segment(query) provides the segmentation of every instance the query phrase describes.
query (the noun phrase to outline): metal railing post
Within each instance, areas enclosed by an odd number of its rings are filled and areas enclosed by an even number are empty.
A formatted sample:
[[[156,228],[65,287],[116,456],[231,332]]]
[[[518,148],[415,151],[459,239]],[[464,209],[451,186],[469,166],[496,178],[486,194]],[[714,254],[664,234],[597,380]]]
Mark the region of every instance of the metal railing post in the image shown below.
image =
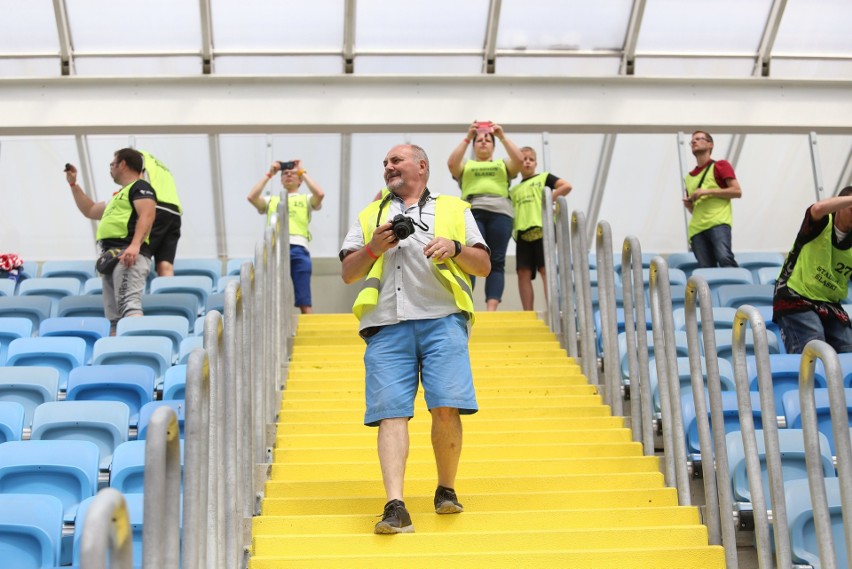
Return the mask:
[[[241,545],[242,515],[241,492],[243,488],[243,481],[240,475],[240,463],[244,456],[238,456],[238,413],[240,409],[240,391],[242,386],[238,382],[238,373],[241,342],[240,333],[241,323],[238,319],[238,300],[239,284],[231,281],[226,287],[224,300],[223,337],[223,382],[224,400],[229,403],[223,406],[223,416],[225,492],[224,496],[226,545],[226,566],[237,568],[241,567]]]
[[[596,251],[599,299],[600,321],[602,337],[604,382],[606,386],[606,400],[611,409],[613,414],[619,416],[623,415],[620,367],[617,339],[617,326],[613,255],[611,231],[608,221],[602,220],[597,224],[596,239]]]
[[[86,517],[80,545],[80,565],[88,569],[106,569],[108,557],[111,569],[129,569],[133,568],[132,549],[132,533],[125,498],[119,491],[108,487],[100,491],[91,502]]]
[[[736,387],[740,425],[746,462],[746,469],[752,501],[755,527],[755,539],[760,567],[769,567],[771,563],[771,548],[769,532],[769,516],[763,487],[750,394],[748,374],[746,364],[746,321],[750,324],[753,335],[755,360],[757,371],[766,461],[772,504],[772,521],[777,567],[788,567],[792,565],[784,494],[775,405],[765,324],[759,312],[751,305],[743,305],[736,312],[732,332],[732,355]]]
[[[265,260],[266,252],[263,240],[256,244],[255,252],[254,269],[253,310],[253,334],[252,357],[254,368],[253,373],[255,425],[255,435],[258,453],[255,460],[259,464],[267,462],[266,455],[266,440],[265,431],[268,420],[267,390],[269,361],[267,357],[266,327],[265,325],[267,317],[263,300],[267,294],[265,284],[265,275],[267,271]]]
[[[240,432],[242,436],[241,445],[250,452],[242,464],[248,497],[244,500],[246,504],[244,517],[249,518],[254,515],[257,496],[255,485],[254,465],[263,462],[263,451],[257,431],[257,418],[260,414],[255,399],[256,388],[254,379],[256,372],[255,347],[257,341],[254,337],[255,323],[257,317],[254,311],[254,268],[251,262],[244,262],[240,270],[240,289],[242,297],[242,374],[240,399],[241,415]]]
[[[156,409],[151,416],[146,436],[144,476],[144,504],[142,568],[149,569],[176,568],[180,566],[180,504],[181,482],[180,445],[180,431],[177,416],[174,409],[164,406]]]
[[[565,197],[561,196],[557,198],[558,234],[559,243],[556,248],[559,259],[558,266],[558,271],[560,286],[562,345],[567,351],[568,355],[576,360],[578,356],[577,321],[576,317],[574,287],[571,269],[572,265],[571,228],[571,218]]]
[[[207,312],[204,322],[203,345],[208,354],[211,386],[210,438],[209,443],[211,447],[209,476],[211,491],[208,500],[209,510],[208,555],[216,560],[215,567],[225,567],[226,559],[225,520],[225,477],[224,454],[224,400],[225,396],[224,375],[224,358],[222,340],[223,325],[221,315],[217,310]]]
[[[209,512],[209,470],[211,449],[209,445],[211,401],[210,368],[206,350],[199,348],[192,351],[187,362],[186,403],[184,434],[184,452],[185,456],[183,509],[184,517],[182,537],[182,566],[188,568],[207,568],[207,544]]]
[[[543,241],[545,260],[545,296],[549,328],[558,336],[561,336],[560,303],[560,295],[558,275],[559,269],[553,210],[552,189],[545,186],[542,199]]]
[[[591,292],[588,261],[588,246],[586,240],[586,230],[585,213],[578,211],[574,211],[571,220],[571,239],[574,277],[580,335],[582,370],[592,384],[599,384],[599,379],[597,369],[597,354],[595,344],[595,334],[593,321]]]

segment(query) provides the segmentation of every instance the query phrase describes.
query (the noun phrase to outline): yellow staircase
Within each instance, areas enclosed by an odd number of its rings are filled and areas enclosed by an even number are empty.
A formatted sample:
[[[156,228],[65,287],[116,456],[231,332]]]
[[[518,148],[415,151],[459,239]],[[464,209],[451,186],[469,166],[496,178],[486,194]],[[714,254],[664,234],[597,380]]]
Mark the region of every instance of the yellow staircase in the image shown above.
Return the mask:
[[[466,512],[458,515],[436,515],[432,502],[437,477],[430,442],[430,419],[420,392],[411,425],[411,450],[406,472],[405,499],[415,527],[415,534],[373,535],[385,501],[376,449],[376,429],[363,426],[363,341],[357,336],[357,321],[350,315],[301,315],[279,421],[271,477],[266,486],[261,515],[254,519],[251,569],[276,569],[294,567],[396,568],[441,567],[723,568],[723,548],[709,545],[696,508],[678,506],[675,489],[665,488],[657,458],[643,456],[639,443],[633,443],[622,418],[614,416],[544,324],[530,312],[479,313],[469,342],[480,413],[464,417],[464,444],[456,488]]]

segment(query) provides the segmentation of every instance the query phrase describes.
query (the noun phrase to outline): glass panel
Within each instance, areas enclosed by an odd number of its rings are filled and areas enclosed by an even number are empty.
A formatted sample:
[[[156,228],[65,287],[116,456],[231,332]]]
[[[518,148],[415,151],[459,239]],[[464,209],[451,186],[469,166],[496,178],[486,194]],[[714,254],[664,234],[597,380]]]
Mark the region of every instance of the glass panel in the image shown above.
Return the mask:
[[[503,57],[498,55],[496,59],[496,74],[503,75],[538,75],[561,76],[609,76],[618,74],[620,63],[620,58],[586,57]]]
[[[488,12],[488,0],[467,0],[460,2],[453,0],[410,0],[404,3],[387,3],[380,0],[360,0],[357,4],[356,33],[356,50],[371,49],[392,50],[469,49],[482,50],[484,43]]]
[[[359,74],[404,75],[433,75],[480,74],[482,70],[482,56],[370,56],[360,55],[355,58],[355,72]]]
[[[772,0],[753,0],[746,2],[735,0],[647,0],[637,44],[637,53],[644,51],[686,53],[744,53],[757,52],[771,6]]]
[[[772,54],[831,54],[852,57],[852,36],[849,32],[849,23],[852,19],[852,4],[846,0],[788,0],[785,9]]]
[[[202,71],[202,62],[200,57],[190,57],[82,57],[75,59],[75,67],[77,75],[86,76],[137,76],[186,75],[200,75]]]
[[[600,0],[596,2],[581,0],[504,0],[501,5],[497,39],[497,49],[529,50],[571,50],[622,49],[632,4],[631,0]]]
[[[236,0],[211,0],[214,48],[224,50],[251,49],[284,50],[342,49],[344,6],[343,0],[289,0],[285,3],[278,0],[254,0],[247,2]]]
[[[52,3],[48,0],[31,0],[23,3],[18,0],[0,0],[0,52],[15,53],[59,53],[59,44],[57,28]]]
[[[224,75],[333,75],[343,73],[343,56],[217,56],[214,61],[214,73]]]
[[[635,75],[639,76],[662,77],[747,77],[751,76],[755,61],[751,58],[734,59],[686,58],[661,58],[637,56],[635,64]]]
[[[143,5],[132,0],[66,0],[69,23],[75,49],[82,51],[129,51],[200,50],[201,40],[201,29],[199,3],[189,0],[147,0]]]

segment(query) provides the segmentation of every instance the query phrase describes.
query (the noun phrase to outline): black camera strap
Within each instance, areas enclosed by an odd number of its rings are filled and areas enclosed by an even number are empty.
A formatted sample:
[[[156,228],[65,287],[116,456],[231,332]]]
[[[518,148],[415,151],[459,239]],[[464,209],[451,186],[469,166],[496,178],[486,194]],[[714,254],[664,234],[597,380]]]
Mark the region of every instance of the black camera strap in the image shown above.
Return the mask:
[[[424,189],[424,190],[418,202],[419,215],[420,219],[420,223],[414,223],[427,232],[430,227],[422,222],[422,209],[431,197],[428,187]],[[396,196],[393,192],[389,191],[387,195],[383,199],[380,204],[376,221],[376,227],[378,227],[381,223],[382,212],[385,206],[389,203],[392,198]]]

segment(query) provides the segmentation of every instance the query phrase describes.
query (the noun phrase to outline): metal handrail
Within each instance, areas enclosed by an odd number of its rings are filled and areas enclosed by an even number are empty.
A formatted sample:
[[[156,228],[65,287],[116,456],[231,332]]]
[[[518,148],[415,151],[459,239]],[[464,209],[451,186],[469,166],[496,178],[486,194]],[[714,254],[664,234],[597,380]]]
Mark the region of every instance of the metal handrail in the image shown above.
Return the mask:
[[[90,504],[82,533],[80,549],[80,565],[89,569],[107,569],[107,559],[111,560],[108,566],[112,569],[129,569],[133,568],[132,549],[132,532],[125,499],[121,493],[113,488],[108,487],[98,492]]]
[[[558,274],[559,269],[553,210],[552,190],[545,185],[542,198],[543,242],[545,261],[545,289],[548,323],[550,328],[557,336],[561,336],[560,301],[560,294]]]
[[[837,566],[819,446],[819,439],[814,392],[814,371],[816,358],[822,360],[828,389],[831,421],[835,447],[847,560],[852,560],[852,442],[850,438],[846,401],[839,358],[833,348],[824,342],[812,339],[804,348],[799,371],[799,393],[808,479],[821,567],[825,569],[836,569]]]
[[[180,502],[181,486],[180,431],[176,411],[170,407],[161,406],[152,413],[147,430],[145,449],[144,482],[144,506],[142,564],[143,569],[177,568],[180,564]]]
[[[592,384],[599,384],[597,368],[597,354],[595,344],[595,335],[592,311],[591,291],[589,275],[588,256],[588,247],[586,239],[586,226],[585,213],[578,211],[573,211],[571,219],[571,241],[575,289],[577,300],[578,321],[580,330],[581,360],[583,373]]]
[[[187,372],[185,402],[184,449],[185,456],[183,509],[184,517],[182,537],[182,567],[191,568],[200,568],[207,567],[207,534],[209,510],[208,505],[210,463],[207,456],[212,453],[208,438],[210,430],[211,398],[210,371],[207,353],[204,349],[198,348],[191,352],[187,362]]]
[[[716,347],[711,292],[706,279],[700,276],[691,276],[687,282],[685,294],[685,311],[691,382],[701,455],[706,509],[705,522],[708,528],[708,538],[711,545],[724,545],[727,569],[738,569],[735,522],[733,516],[733,499],[730,479],[721,395],[721,384]],[[704,374],[701,367],[701,340],[698,334],[698,320],[696,314],[696,301],[700,305],[700,318],[705,356],[707,397],[705,393]],[[712,436],[706,401],[709,396],[712,419]]]
[[[604,382],[606,386],[606,401],[610,406],[613,414],[619,416],[623,415],[620,367],[617,339],[617,324],[612,239],[610,224],[602,219],[597,225],[596,236],[596,249],[600,319],[602,337]]]
[[[680,385],[678,377],[670,285],[667,262],[660,256],[656,256],[652,259],[649,274],[649,287],[651,303],[655,358],[661,406],[666,484],[676,487],[680,506],[691,504],[682,412],[680,408]]]
[[[238,450],[239,429],[242,425],[241,416],[241,401],[245,387],[241,371],[242,345],[242,298],[239,286],[236,282],[230,282],[225,289],[223,325],[224,329],[224,386],[225,398],[230,404],[224,406],[224,447],[226,542],[227,567],[238,567],[242,557],[243,543],[243,490],[246,484],[243,474],[242,465],[252,455],[250,447]]]
[[[645,312],[645,301],[641,247],[638,239],[633,236],[627,236],[624,241],[622,253],[622,280],[628,364],[630,383],[631,409],[633,441],[642,441],[645,456],[651,456],[655,454],[652,398],[649,373],[649,361],[647,341],[647,322]],[[635,283],[642,283],[639,289],[641,294],[636,294]]]
[[[777,567],[788,567],[792,564],[782,475],[775,401],[773,390],[765,323],[759,312],[751,305],[743,305],[737,310],[734,320],[732,334],[732,354],[740,424],[755,525],[755,540],[760,567],[770,567],[772,557],[769,530],[769,517],[764,492],[750,396],[748,372],[746,367],[745,324],[749,323],[753,332],[754,354],[757,372],[765,448],[766,464],[772,502],[772,521]]]
[[[565,197],[561,196],[557,198],[558,232],[559,243],[556,248],[558,256],[558,273],[560,285],[561,317],[561,341],[563,348],[567,350],[568,355],[576,360],[578,355],[577,317],[575,307],[574,282],[570,268],[572,264],[571,228],[571,217]]]
[[[208,534],[208,557],[217,561],[217,566],[225,566],[226,556],[225,523],[225,469],[223,457],[225,391],[224,386],[223,324],[221,314],[214,310],[207,313],[204,321],[203,344],[208,356],[210,375],[210,418],[209,433],[210,455],[208,506],[209,523]]]
[[[259,421],[262,416],[255,398],[257,392],[254,350],[256,343],[255,335],[254,292],[255,281],[254,266],[250,261],[245,261],[240,268],[240,291],[242,299],[241,303],[243,314],[241,361],[240,369],[243,377],[240,382],[243,387],[243,392],[238,394],[240,398],[239,404],[242,410],[240,432],[242,436],[241,443],[242,449],[251,449],[251,455],[244,457],[242,461],[249,499],[244,500],[248,508],[244,513],[244,517],[249,518],[256,513],[259,502],[255,486],[254,465],[263,462],[264,452],[261,444],[263,428]]]

